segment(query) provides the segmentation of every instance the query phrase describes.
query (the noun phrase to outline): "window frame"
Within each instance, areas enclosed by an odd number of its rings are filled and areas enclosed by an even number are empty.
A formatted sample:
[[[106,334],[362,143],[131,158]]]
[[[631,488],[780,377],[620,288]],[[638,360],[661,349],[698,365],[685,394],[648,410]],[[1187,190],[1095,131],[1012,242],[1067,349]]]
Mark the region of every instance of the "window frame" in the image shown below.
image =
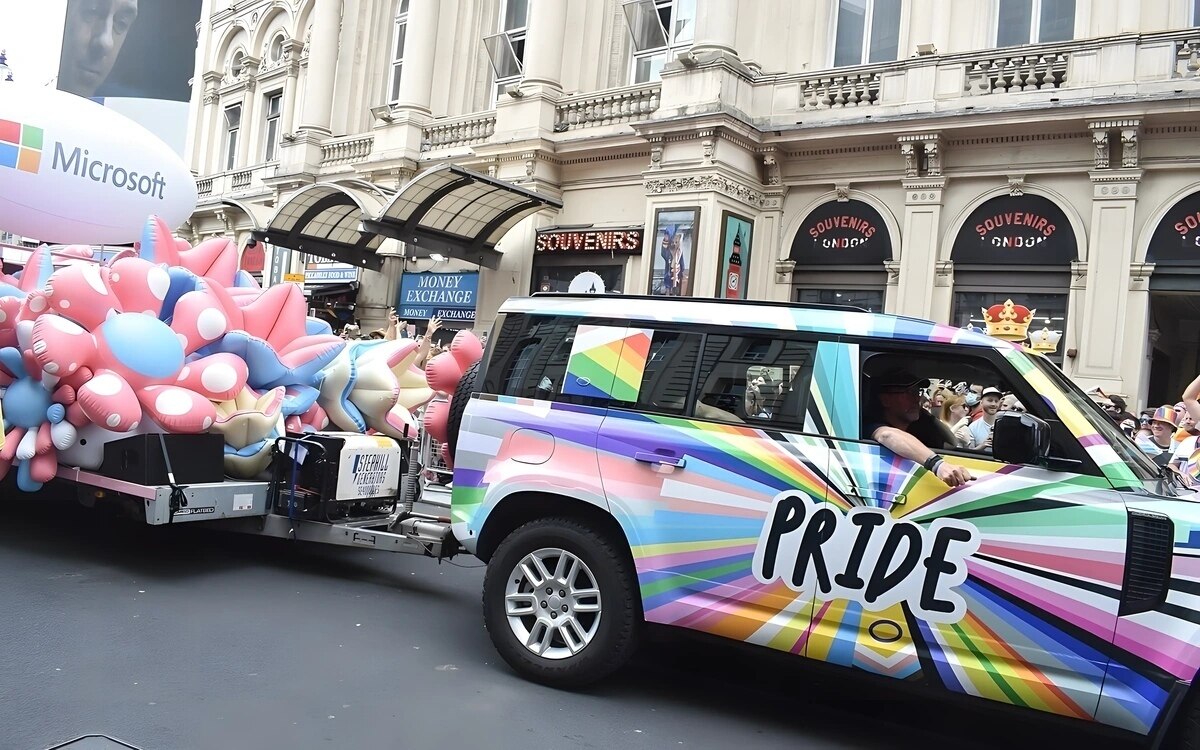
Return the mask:
[[[490,107],[494,108],[501,94],[508,86],[519,84],[524,77],[524,55],[528,32],[530,6],[526,0],[524,24],[505,29],[506,18],[509,5],[514,0],[500,0],[496,33],[484,38],[486,49],[486,39],[504,36],[519,70],[517,74],[500,78],[496,77],[495,61],[488,57],[491,63],[493,82],[491,89]],[[520,54],[516,54],[518,41],[522,45]]]
[[[645,81],[639,81],[637,77],[638,63],[664,54],[664,65],[670,62],[679,54],[692,48],[695,42],[695,27],[699,9],[693,6],[692,29],[692,38],[681,42],[676,39],[676,19],[680,0],[651,0],[655,3],[656,17],[660,19],[660,25],[666,45],[639,51],[635,47],[631,47],[632,52],[628,79],[630,85],[655,82],[661,80],[657,73],[652,73]],[[669,29],[661,26],[661,9],[665,7],[670,7],[672,22]],[[623,6],[638,2],[640,0],[624,0]]]
[[[1200,0],[1192,0],[1192,5],[1189,22],[1189,26],[1193,27],[1200,26]]]
[[[1012,47],[1040,44],[1062,43],[1076,39],[1074,27],[1079,15],[1079,5],[1077,0],[1072,18],[1072,32],[1070,39],[1045,42],[1040,40],[1041,30],[1041,14],[1043,0],[1029,0],[1031,5],[1031,11],[1029,33],[1024,43],[1020,44],[1001,46],[999,41],[1000,27],[1000,13],[1003,0],[995,0],[993,13],[991,18],[992,28],[991,41],[995,49],[1008,49]],[[1192,0],[1194,7],[1196,0]]]
[[[264,131],[264,163],[277,161],[279,157],[278,153],[282,134],[281,132],[283,105],[283,90],[275,90],[264,95],[265,110]],[[278,107],[273,115],[271,107],[273,102],[278,102]]]
[[[752,419],[737,421],[721,420],[696,416],[695,411],[700,385],[699,379],[703,362],[703,355],[708,346],[710,335],[750,338],[777,338],[795,341],[811,346],[814,359],[820,342],[837,342],[837,337],[806,332],[787,331],[739,326],[720,326],[692,324],[667,323],[662,321],[630,319],[611,321],[607,324],[685,334],[696,334],[701,336],[699,355],[692,373],[686,402],[688,407],[681,411],[657,410],[646,408],[637,404],[610,400],[605,401],[609,409],[720,424],[739,426],[744,428],[773,430],[820,439],[829,439],[833,436],[804,431],[804,422],[811,399],[811,372],[806,380],[809,390],[805,400],[805,408],[799,416],[801,422]]]
[[[394,105],[398,103],[403,72],[404,53],[407,42],[409,4],[408,0],[397,0],[397,10],[393,25],[391,62],[389,69],[387,99],[389,104]],[[404,27],[404,40],[400,39],[400,27]]]
[[[948,359],[974,358],[983,360],[1001,375],[1028,413],[1049,423],[1052,435],[1052,454],[1045,464],[1020,464],[1048,471],[1059,471],[1101,478],[1106,477],[1083,447],[1062,421],[1023,377],[1013,378],[1014,367],[996,350],[982,347],[968,347],[937,343],[863,337],[843,336],[838,341],[844,344],[857,344],[859,348],[858,389],[860,425],[866,417],[864,380],[866,376],[862,363],[864,354],[891,354],[918,358],[923,355]],[[957,448],[930,448],[939,455],[958,457],[1010,465],[995,459],[992,454]],[[830,435],[831,440],[881,445],[867,434],[856,438]],[[1068,439],[1073,448],[1069,456],[1053,455],[1053,446]]]
[[[870,61],[870,41],[874,21],[876,0],[865,0],[867,5],[859,57],[859,62],[841,66],[836,63],[837,55],[837,31],[842,9],[842,0],[834,0],[830,27],[828,65],[829,70],[859,65],[880,64],[899,61],[900,57],[900,39],[906,7],[904,0],[900,0],[900,23],[896,29],[897,45],[897,51],[895,59]]]
[[[240,140],[240,133],[243,116],[243,106],[240,102],[223,108],[223,115],[225,123],[225,130],[224,147],[226,151],[224,161],[226,172],[237,168],[237,152]],[[231,125],[230,114],[233,110],[237,110],[237,125]]]

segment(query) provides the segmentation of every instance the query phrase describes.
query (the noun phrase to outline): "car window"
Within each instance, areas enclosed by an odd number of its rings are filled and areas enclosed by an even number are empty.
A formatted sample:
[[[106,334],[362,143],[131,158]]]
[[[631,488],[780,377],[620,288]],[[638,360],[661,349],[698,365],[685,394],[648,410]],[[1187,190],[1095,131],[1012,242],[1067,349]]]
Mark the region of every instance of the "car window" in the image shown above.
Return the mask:
[[[695,417],[717,421],[742,422],[801,431],[803,427],[816,347],[814,343],[778,336],[738,336],[709,334],[706,339],[702,355]]]
[[[578,319],[554,316],[509,315],[497,335],[492,357],[492,365],[488,368],[485,388],[490,392],[518,397],[551,400],[559,393],[574,339]]]
[[[688,412],[690,393],[702,339],[700,334],[666,330],[654,330],[646,356],[636,403],[639,410],[672,414],[684,414]]]
[[[960,348],[953,352],[899,351],[864,347],[861,352],[861,404],[862,436],[869,441],[878,427],[909,421],[907,431],[931,448],[988,456],[992,453],[991,438],[996,417],[1005,412],[1029,412],[1051,424],[1052,442],[1051,455],[1076,460],[1084,459],[1077,442],[1040,398],[1030,392],[1027,384],[1011,377],[988,358]],[[965,402],[955,408],[944,408],[947,403],[956,404]]]

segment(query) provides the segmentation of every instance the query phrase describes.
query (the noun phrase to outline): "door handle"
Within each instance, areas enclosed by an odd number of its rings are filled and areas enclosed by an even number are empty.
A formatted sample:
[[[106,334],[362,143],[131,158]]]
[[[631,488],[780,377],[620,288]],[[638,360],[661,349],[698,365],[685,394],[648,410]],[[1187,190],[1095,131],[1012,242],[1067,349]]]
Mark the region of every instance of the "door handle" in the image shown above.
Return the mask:
[[[897,505],[905,505],[907,500],[906,494],[900,493],[891,493],[879,491],[863,490],[856,487],[852,487],[847,494],[863,501],[876,501],[886,508]]]
[[[658,453],[643,451],[639,451],[634,453],[634,460],[653,465],[662,465],[682,469],[686,464],[686,458],[673,456]]]

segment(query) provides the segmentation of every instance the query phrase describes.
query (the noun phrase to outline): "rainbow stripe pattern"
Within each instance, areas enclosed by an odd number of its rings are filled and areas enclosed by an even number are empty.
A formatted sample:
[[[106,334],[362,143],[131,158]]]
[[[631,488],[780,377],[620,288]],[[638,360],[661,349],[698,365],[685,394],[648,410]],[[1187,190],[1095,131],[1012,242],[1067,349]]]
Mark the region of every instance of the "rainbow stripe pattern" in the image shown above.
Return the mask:
[[[986,457],[953,459],[971,470],[977,480],[952,490],[920,466],[859,438],[858,350],[853,344],[820,343],[814,365],[803,434],[615,408],[484,395],[467,408],[457,452],[452,513],[455,533],[471,550],[493,509],[512,491],[571,489],[570,496],[604,509],[618,521],[631,547],[647,621],[685,627],[877,674],[1149,734],[1178,682],[1194,679],[1200,662],[1200,503],[1153,498],[1067,396],[1011,345],[958,329],[878,315],[720,305],[721,318],[713,318],[712,303],[616,299],[611,316],[644,320],[728,320],[735,325],[843,332],[995,348],[1038,391],[1102,470],[1102,477],[1003,464]],[[766,580],[755,567],[755,554],[774,519],[772,503],[785,494],[803,498],[808,513],[844,520],[861,513],[882,514],[892,523],[917,528],[925,539],[939,523],[969,528],[975,541],[962,580],[939,593],[962,597],[962,614],[940,620],[924,615],[921,588],[895,604],[875,607],[859,597],[825,596],[818,587],[797,587],[783,577]],[[1125,572],[1128,507],[1168,514],[1176,526],[1171,588],[1165,603],[1148,613],[1118,615]],[[514,308],[604,317],[590,300],[566,299],[510,301]],[[536,465],[521,464],[521,434],[553,435],[552,459]],[[635,460],[637,454],[657,450],[687,458],[685,468],[653,467]],[[576,343],[569,371],[593,372],[594,355],[575,368],[574,355],[596,349]],[[599,370],[618,374],[620,356]],[[651,329],[619,329],[639,337]]]
[[[625,402],[636,402],[651,342],[652,331],[622,327],[587,325],[580,325],[577,329],[563,382],[563,394],[605,398]]]

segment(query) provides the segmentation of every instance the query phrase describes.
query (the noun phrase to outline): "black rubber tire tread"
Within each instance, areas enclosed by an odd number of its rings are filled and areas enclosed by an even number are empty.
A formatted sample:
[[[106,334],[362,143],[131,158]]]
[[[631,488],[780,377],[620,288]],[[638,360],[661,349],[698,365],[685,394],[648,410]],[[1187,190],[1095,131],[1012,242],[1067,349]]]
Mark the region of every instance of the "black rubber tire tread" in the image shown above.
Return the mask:
[[[1192,692],[1186,699],[1179,712],[1176,716],[1169,734],[1169,739],[1165,746],[1174,750],[1200,750],[1200,693]]]
[[[447,422],[447,448],[449,457],[453,460],[463,414],[472,394],[477,392],[476,383],[480,362],[476,362],[467,368],[455,389],[450,405],[450,410]]]
[[[531,521],[516,529],[502,541],[489,561],[485,576],[482,599],[485,628],[500,655],[520,675],[535,682],[558,688],[578,688],[600,681],[623,666],[637,650],[643,626],[639,590],[626,547],[619,547],[609,538],[575,519],[551,517]],[[527,553],[548,546],[558,547],[578,556],[592,571],[601,593],[602,609],[600,627],[592,641],[580,653],[562,660],[545,660],[531,653],[510,630],[504,608],[505,587],[509,574]]]

